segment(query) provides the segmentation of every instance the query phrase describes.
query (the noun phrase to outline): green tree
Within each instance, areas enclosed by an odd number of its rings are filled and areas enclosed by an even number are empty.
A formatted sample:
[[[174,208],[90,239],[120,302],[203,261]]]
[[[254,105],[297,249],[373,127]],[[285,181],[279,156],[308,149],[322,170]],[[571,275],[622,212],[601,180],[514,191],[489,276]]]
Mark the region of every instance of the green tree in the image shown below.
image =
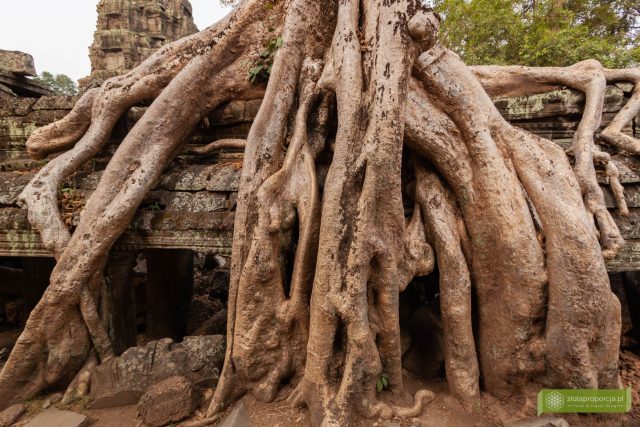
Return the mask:
[[[640,48],[638,44],[638,29],[640,6],[633,0],[433,0],[432,5],[442,18],[442,42],[460,55],[468,64],[516,64],[536,66],[566,66],[590,58],[598,59],[607,67],[625,67],[640,64]]]
[[[77,95],[78,93],[77,83],[68,76],[64,74],[54,74],[45,70],[38,76],[33,79],[42,84],[54,92],[58,95]]]

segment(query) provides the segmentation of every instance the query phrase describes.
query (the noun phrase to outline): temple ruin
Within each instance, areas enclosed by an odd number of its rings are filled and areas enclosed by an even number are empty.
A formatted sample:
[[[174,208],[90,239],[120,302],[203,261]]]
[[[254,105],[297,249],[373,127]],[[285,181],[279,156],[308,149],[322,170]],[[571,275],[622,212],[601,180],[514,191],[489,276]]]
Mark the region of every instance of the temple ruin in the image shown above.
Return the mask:
[[[122,74],[136,66],[162,46],[198,31],[192,16],[192,8],[189,0],[102,0],[97,4],[98,19],[93,43],[90,49],[91,75],[79,81],[81,86],[99,85],[108,78]]]

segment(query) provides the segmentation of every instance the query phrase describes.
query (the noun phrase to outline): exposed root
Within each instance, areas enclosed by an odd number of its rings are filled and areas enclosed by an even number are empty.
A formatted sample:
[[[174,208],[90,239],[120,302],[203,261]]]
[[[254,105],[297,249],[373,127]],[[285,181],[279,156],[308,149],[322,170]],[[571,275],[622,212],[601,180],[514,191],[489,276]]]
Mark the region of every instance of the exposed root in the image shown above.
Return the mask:
[[[612,70],[604,70],[605,76],[608,83],[623,82],[629,82],[634,84],[634,86],[631,97],[614,118],[611,122],[600,134],[601,139],[610,144],[632,154],[640,154],[640,141],[623,133],[622,130],[637,116],[640,111],[640,68],[632,68],[634,69]]]
[[[594,224],[593,231],[599,236],[605,258],[611,258],[623,247],[624,241],[616,224],[606,209],[603,193],[597,182],[593,163],[596,150],[594,136],[600,126],[607,82],[620,78],[629,78],[631,71],[624,70],[625,75],[604,69],[597,61],[587,60],[566,68],[552,67],[541,68],[513,66],[484,66],[470,67],[486,90],[493,95],[529,95],[564,86],[571,87],[584,93],[586,98],[583,115],[575,135],[571,151],[575,159],[574,172],[580,186],[587,210],[591,213]],[[619,132],[631,119],[627,117],[630,113],[637,114],[640,109],[640,99],[635,103],[632,98],[616,117],[612,123],[601,135],[609,135],[613,140],[620,141]],[[621,201],[619,195],[620,186],[615,187],[618,180],[614,179],[612,188],[614,192],[618,192],[617,200]],[[620,203],[620,209],[625,212],[625,203]],[[611,174],[615,173],[612,165]]]
[[[504,126],[498,138],[509,148],[510,154],[521,182],[530,197],[543,224],[545,240],[547,269],[549,277],[548,304],[544,334],[546,341],[544,349],[545,359],[551,369],[546,372],[546,384],[556,386],[563,384],[579,388],[616,388],[620,386],[617,370],[620,329],[619,301],[611,292],[603,258],[599,252],[596,237],[589,233],[590,223],[584,209],[573,173],[563,152],[556,145],[516,128]],[[534,369],[541,373],[544,369],[544,365],[538,364]],[[566,206],[561,216],[558,212],[559,206]],[[531,352],[537,352],[532,345]]]
[[[142,65],[127,75],[108,80],[94,97],[91,125],[73,149],[50,162],[20,196],[29,207],[31,220],[42,233],[45,246],[54,252],[58,261],[45,294],[33,312],[7,363],[0,374],[0,406],[31,396],[45,388],[72,379],[87,359],[92,343],[103,362],[113,356],[107,333],[96,312],[93,293],[97,288],[109,249],[127,226],[141,202],[158,181],[164,168],[172,159],[198,122],[210,111],[231,98],[242,99],[255,96],[256,91],[243,77],[242,58],[260,46],[267,34],[253,27],[261,25],[253,20],[268,13],[261,0],[249,0],[227,18],[208,30],[161,49]],[[134,103],[157,97],[114,154],[96,190],[88,200],[75,233],[71,237],[62,223],[57,210],[56,193],[58,183],[97,152],[106,141],[118,118]],[[71,131],[66,137],[69,144],[76,136]],[[248,30],[252,37],[241,37]],[[184,88],[199,88],[190,91]]]
[[[89,393],[91,373],[98,364],[98,359],[94,351],[91,351],[83,367],[78,372],[67,388],[61,402],[64,404],[70,404],[76,399],[86,396]]]
[[[189,150],[189,153],[192,154],[204,156],[214,152],[226,149],[244,149],[246,146],[246,140],[242,139],[222,139],[213,142],[201,147],[196,147]]]
[[[443,185],[437,174],[427,169],[420,161],[415,161],[416,183],[416,204],[422,208],[430,239],[433,243],[438,256],[438,268],[440,276],[440,302],[443,328],[445,365],[447,381],[452,392],[457,396],[464,399],[479,397],[479,370],[472,327],[471,278],[462,250],[461,239],[457,224],[461,215],[451,194]]]
[[[429,100],[449,116],[441,127],[420,142],[428,145],[422,150],[429,151],[434,149],[450,151],[447,156],[433,155],[431,161],[439,171],[450,169],[446,161],[461,163],[458,174],[467,172],[471,174],[449,181],[458,201],[471,237],[472,268],[478,296],[479,324],[479,354],[485,387],[493,393],[506,396],[513,392],[518,382],[525,381],[531,374],[529,364],[520,363],[526,356],[529,339],[538,333],[536,322],[544,317],[544,295],[547,279],[544,263],[544,254],[539,244],[527,203],[505,149],[494,140],[493,130],[496,121],[502,119],[487,94],[457,56],[444,48],[437,47],[417,58],[415,72],[425,86],[425,96],[432,97],[422,101],[428,108]],[[453,145],[466,146],[466,151],[459,157],[447,148]],[[419,124],[409,122],[416,136],[420,135]],[[431,107],[435,115],[439,115],[436,108]]]
[[[428,404],[436,398],[435,394],[428,390],[422,389],[417,392],[414,397],[414,404],[412,407],[406,408],[394,406],[393,411],[395,416],[404,419],[418,416],[422,413],[424,406]]]
[[[404,238],[404,256],[400,256],[398,270],[399,275],[398,280],[400,286],[399,291],[403,292],[414,277],[426,276],[433,271],[435,261],[433,249],[427,242],[425,228],[423,224],[423,215],[420,206],[416,204],[412,216],[405,229]]]
[[[280,382],[288,375],[299,376],[304,366],[308,319],[309,290],[313,276],[313,264],[317,238],[318,188],[316,181],[314,159],[325,144],[327,113],[317,115],[319,134],[314,131],[307,135],[307,120],[311,117],[319,61],[329,40],[325,32],[331,27],[332,7],[321,1],[293,0],[289,6],[282,37],[283,43],[274,62],[264,100],[248,136],[243,163],[243,170],[235,218],[228,310],[226,360],[216,392],[208,411],[208,417],[222,411],[248,389],[256,390],[258,399],[267,400],[275,398]],[[289,283],[289,293],[284,288],[281,258],[294,243],[291,239],[297,219],[300,238],[307,240],[305,244],[299,244],[295,252],[294,275]],[[287,124],[292,114],[296,119],[288,152],[284,150],[287,144]],[[302,113],[295,114],[294,103],[298,91],[302,94],[299,99]],[[276,190],[287,199],[283,202],[269,193],[268,188]],[[300,179],[300,182],[285,182],[286,179]],[[281,236],[286,244],[281,247]],[[307,66],[303,72],[305,57]]]
[[[32,133],[26,146],[29,155],[35,159],[41,159],[52,153],[61,151],[76,143],[86,132],[91,123],[91,113],[95,99],[99,91],[98,89],[91,89],[83,94],[81,98],[77,101],[70,113],[61,120],[37,129]]]
[[[619,180],[619,171],[616,165],[611,159],[609,154],[601,151],[595,151],[593,155],[594,161],[603,164],[605,168],[607,178],[617,206],[619,210],[620,215],[625,216],[629,216],[629,211],[624,194],[624,189]]]

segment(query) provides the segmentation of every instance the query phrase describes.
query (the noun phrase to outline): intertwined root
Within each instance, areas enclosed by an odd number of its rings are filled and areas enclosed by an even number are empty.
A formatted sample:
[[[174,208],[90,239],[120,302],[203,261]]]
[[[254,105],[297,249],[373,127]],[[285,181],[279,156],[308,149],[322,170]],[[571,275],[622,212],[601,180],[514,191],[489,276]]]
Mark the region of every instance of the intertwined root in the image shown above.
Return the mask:
[[[599,236],[605,258],[612,258],[624,246],[624,241],[616,224],[606,208],[604,197],[595,177],[594,163],[598,162],[603,164],[615,199],[621,214],[626,215],[628,211],[619,179],[617,167],[606,153],[601,153],[595,144],[594,139],[601,123],[606,84],[624,81],[634,83],[634,89],[631,98],[613,120],[600,134],[601,139],[612,145],[632,153],[640,153],[640,142],[622,133],[622,129],[633,120],[640,110],[640,69],[618,70],[605,69],[597,61],[587,60],[566,68],[549,67],[541,68],[510,66],[486,66],[470,67],[490,95],[529,95],[564,86],[584,92],[586,98],[584,112],[576,133],[570,152],[575,159],[574,171],[582,192],[585,204],[592,217],[595,231]]]
[[[68,398],[86,391],[88,373],[94,364],[90,357],[94,352],[101,363],[113,356],[108,334],[98,315],[95,302],[102,282],[102,273],[109,249],[130,222],[138,206],[158,181],[165,166],[169,163],[201,118],[220,104],[234,98],[255,97],[256,89],[251,87],[244,77],[243,60],[261,46],[268,36],[261,23],[268,11],[261,0],[248,0],[221,22],[204,31],[162,48],[137,68],[126,75],[109,79],[101,88],[88,91],[64,120],[37,131],[26,145],[30,153],[39,157],[74,145],[70,150],[49,162],[24,190],[19,199],[29,208],[29,219],[41,234],[44,246],[52,251],[57,260],[48,288],[27,322],[24,330],[0,375],[0,405],[4,406],[16,400],[30,397],[46,388],[74,380],[67,394]],[[117,120],[131,107],[143,101],[153,101],[147,111],[118,148],[107,167],[97,188],[87,202],[75,233],[71,235],[63,223],[58,210],[57,191],[62,181],[97,153],[106,143]],[[248,30],[251,37],[242,36]]]
[[[632,83],[634,86],[631,97],[612,121],[600,134],[602,140],[631,154],[640,154],[640,141],[621,132],[631,121],[635,119],[640,111],[640,68],[632,68],[634,69],[610,70],[604,70],[607,83],[626,82]]]

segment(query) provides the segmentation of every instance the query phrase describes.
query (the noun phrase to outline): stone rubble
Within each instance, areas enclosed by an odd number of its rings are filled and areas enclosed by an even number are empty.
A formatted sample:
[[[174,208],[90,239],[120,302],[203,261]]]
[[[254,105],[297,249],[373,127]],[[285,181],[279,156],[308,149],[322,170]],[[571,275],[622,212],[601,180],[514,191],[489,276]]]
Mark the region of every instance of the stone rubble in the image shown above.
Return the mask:
[[[198,386],[211,386],[217,383],[225,352],[225,338],[219,334],[211,336],[185,337],[181,343],[176,343],[167,338],[150,342],[144,347],[130,348],[121,355],[97,367],[92,374],[90,395],[94,400],[90,408],[97,409],[135,404],[146,391],[154,384],[174,376],[183,376]]]
[[[140,399],[138,406],[138,412],[143,421],[150,426],[157,427],[180,421],[190,416],[200,403],[199,394],[191,382],[186,378],[182,376],[174,376],[155,384],[148,389]]]

